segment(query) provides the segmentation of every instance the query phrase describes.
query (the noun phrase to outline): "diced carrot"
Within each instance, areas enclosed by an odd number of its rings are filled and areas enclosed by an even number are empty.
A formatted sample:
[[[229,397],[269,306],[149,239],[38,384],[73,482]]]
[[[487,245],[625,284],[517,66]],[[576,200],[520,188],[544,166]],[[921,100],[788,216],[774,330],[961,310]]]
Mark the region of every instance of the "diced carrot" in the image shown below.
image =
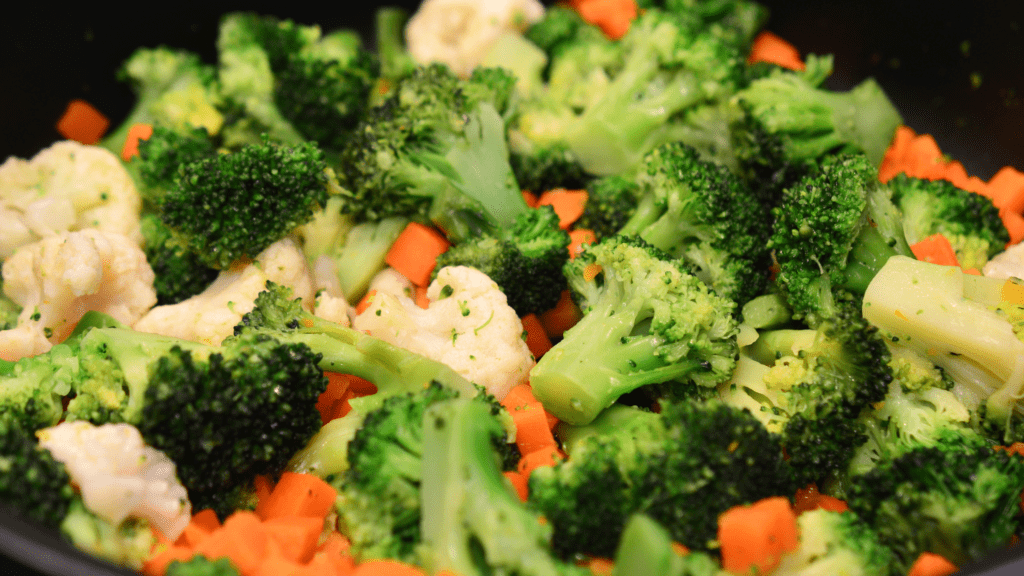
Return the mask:
[[[260,518],[267,519],[285,516],[314,516],[322,518],[327,514],[333,505],[337,496],[336,490],[329,484],[323,480],[311,474],[305,474],[290,472],[284,472],[269,497],[260,501],[255,512]]]
[[[904,172],[903,161],[903,157],[906,153],[910,142],[917,135],[912,129],[904,125],[897,127],[892,142],[885,152],[879,168],[879,180],[882,182],[887,182],[900,173]]]
[[[70,102],[56,125],[56,129],[64,138],[77,141],[83,144],[90,145],[94,144],[100,140],[110,125],[109,119],[89,103],[80,99],[75,99]]]
[[[351,542],[343,535],[339,532],[335,531],[331,531],[317,548],[316,553],[322,553],[346,555],[350,554]]]
[[[638,7],[635,0],[573,0],[569,3],[580,15],[582,19],[601,28],[605,35],[612,40],[617,40],[623,37],[628,31],[632,21],[638,16]]]
[[[373,298],[376,294],[376,290],[369,290],[360,300],[355,307],[355,311],[357,315],[362,314],[372,304]]]
[[[344,576],[348,574],[353,570],[355,565],[353,561],[345,563],[333,558],[320,554],[316,554],[306,565],[302,567],[304,572],[314,576]],[[297,572],[292,572],[291,576],[298,576]]]
[[[415,222],[410,222],[400,234],[391,247],[386,256],[385,260],[387,264],[394,268],[418,286],[425,286],[429,284],[431,275],[435,267],[437,257],[446,251],[450,245],[443,235],[434,228]]]
[[[531,405],[540,403],[532,393],[532,387],[528,384],[519,384],[511,389],[500,402],[509,412],[530,406]]]
[[[799,546],[798,531],[796,516],[786,497],[770,497],[748,506],[736,506],[723,513],[719,518],[718,536],[723,568],[731,573],[746,574],[753,572],[764,574],[771,572],[778,564],[783,553],[794,550]]]
[[[551,205],[559,219],[559,227],[567,231],[571,226],[583,213],[588,196],[585,190],[554,189],[543,193],[538,199],[537,206]]]
[[[806,70],[805,63],[801,60],[799,51],[791,44],[772,32],[762,31],[754,38],[748,58],[748,63],[765,62],[776,64],[785,68],[800,71]]]
[[[122,159],[126,162],[130,161],[133,157],[139,154],[139,142],[143,140],[148,140],[152,134],[153,128],[151,124],[138,123],[130,127],[120,154]]]
[[[280,553],[286,558],[294,562],[305,563],[311,559],[315,551],[320,534],[323,530],[324,522],[323,517],[313,516],[285,516],[267,519],[262,523],[268,534],[280,546]]]
[[[516,429],[516,444],[522,454],[528,454],[547,447],[558,447],[548,423],[547,415],[540,402],[523,408],[509,411]]]
[[[417,567],[395,560],[372,560],[358,564],[352,574],[352,576],[424,576],[424,573]]]
[[[561,295],[559,300],[555,307],[550,310],[543,312],[539,317],[545,331],[549,338],[561,337],[564,332],[576,324],[582,317],[582,312],[573,300],[569,290],[564,290]]]
[[[614,572],[614,563],[613,559],[598,557],[589,558],[582,563],[590,572],[596,576],[611,576]]]
[[[798,515],[813,510],[820,508],[835,512],[843,512],[849,510],[848,505],[844,501],[834,497],[820,493],[816,485],[812,484],[804,488],[797,490],[794,499],[794,510]]]
[[[955,253],[947,238],[941,234],[934,234],[912,245],[911,249],[915,257],[919,260],[934,264],[950,266],[960,266]]]
[[[577,228],[569,232],[570,240],[569,248],[570,259],[573,259],[577,256],[582,253],[586,245],[597,243],[596,235],[592,230],[583,228]]]
[[[672,549],[677,555],[681,556],[685,556],[690,553],[690,549],[681,543],[673,541],[671,544]]]
[[[538,200],[538,195],[530,191],[523,190],[522,193],[524,199],[527,205],[532,208],[536,208]]]
[[[243,576],[254,575],[266,556],[268,537],[258,516],[250,511],[237,511],[226,519],[222,527],[212,533],[195,547],[195,551],[211,559],[226,557],[231,560]]]
[[[515,490],[521,501],[526,502],[528,499],[528,477],[517,471],[505,471],[503,473],[510,482]]]
[[[582,276],[584,280],[589,282],[593,280],[601,273],[603,269],[601,265],[596,263],[592,263],[587,265],[582,272]]]
[[[426,286],[416,286],[415,289],[414,300],[417,306],[423,309],[428,309],[430,301],[427,295],[427,290]]]
[[[273,481],[268,476],[262,475],[258,475],[254,481],[254,491],[258,502],[264,501],[269,497],[273,490]]]
[[[909,571],[907,576],[945,576],[953,573],[957,571],[957,567],[946,559],[940,555],[928,552],[923,552],[915,561]]]
[[[279,544],[275,539],[269,537],[266,552],[259,566],[251,573],[247,575],[243,573],[243,576],[290,576],[297,573],[301,573],[302,564],[289,558],[283,553]]]
[[[988,195],[996,206],[1001,209],[1016,213],[1024,212],[1024,174],[1008,166],[1001,169],[988,181],[987,186]]]
[[[342,374],[331,372],[324,373],[328,380],[328,384],[325,390],[318,398],[316,406],[321,415],[322,424],[325,424],[338,416],[349,388],[350,379],[349,375]]]
[[[555,446],[547,446],[524,455],[523,454],[518,465],[518,472],[528,478],[532,471],[543,466],[552,466],[565,459],[565,454]]]
[[[194,514],[179,539],[179,543],[192,547],[196,546],[204,539],[221,526],[220,522],[215,512],[211,509],[205,509]]]
[[[994,446],[994,449],[998,450],[1002,450],[1014,455],[1024,456],[1024,443],[1020,442],[1015,442],[1008,446]]]
[[[547,335],[543,326],[540,320],[536,314],[531,313],[525,316],[521,319],[526,335],[526,342],[529,349],[533,356],[538,359],[552,347],[551,341]]]
[[[141,572],[147,576],[163,576],[170,563],[176,560],[183,562],[187,561],[193,557],[196,553],[191,547],[185,546],[170,546],[162,549],[145,560],[141,568]]]

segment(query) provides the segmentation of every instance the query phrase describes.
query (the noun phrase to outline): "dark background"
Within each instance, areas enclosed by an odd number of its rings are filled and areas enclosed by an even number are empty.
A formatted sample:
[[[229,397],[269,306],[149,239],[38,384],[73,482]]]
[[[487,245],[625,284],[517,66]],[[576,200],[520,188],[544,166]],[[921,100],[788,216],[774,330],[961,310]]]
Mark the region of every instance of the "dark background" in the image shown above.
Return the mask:
[[[865,0],[844,2],[808,1],[763,1],[773,12],[767,28],[792,42],[804,53],[835,54],[835,72],[828,86],[846,90],[867,76],[876,77],[910,126],[920,133],[933,133],[944,153],[963,162],[969,173],[987,179],[1005,164],[1024,171],[1024,1],[982,0],[970,3]],[[166,45],[196,51],[213,64],[218,15],[226,11],[244,9],[291,18],[301,23],[318,23],[326,30],[346,26],[367,30],[377,3],[334,2],[331,11],[278,2],[239,4],[209,2],[200,7],[179,3],[180,10],[157,9],[138,2],[125,12],[92,4],[86,9],[60,10],[27,3],[28,17],[0,19],[0,160],[12,154],[27,157],[60,138],[53,127],[70,98],[85,98],[118,124],[134,102],[130,90],[115,79],[114,70],[138,46]],[[103,573],[102,564],[59,546],[51,550],[52,539],[0,512],[0,574],[33,574],[22,567],[9,567],[3,557],[34,558],[35,567],[49,573]],[[1008,558],[1022,558],[1021,548],[982,567],[1002,576],[1024,573],[1024,560],[1007,567]],[[407,0],[390,3],[414,9],[418,1]]]

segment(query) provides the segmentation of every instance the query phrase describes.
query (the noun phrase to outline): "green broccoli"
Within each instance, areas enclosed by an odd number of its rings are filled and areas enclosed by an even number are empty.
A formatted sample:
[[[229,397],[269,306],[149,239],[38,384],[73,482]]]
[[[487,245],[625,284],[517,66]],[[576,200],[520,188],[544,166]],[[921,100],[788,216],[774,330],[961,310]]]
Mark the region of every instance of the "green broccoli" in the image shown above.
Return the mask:
[[[764,208],[749,188],[722,166],[700,160],[695,150],[679,143],[669,143],[654,150],[645,157],[636,178],[640,191],[639,205],[619,232],[626,235],[637,235],[654,246],[686,262],[696,276],[720,295],[742,304],[766,290],[771,262],[766,242],[771,232],[770,219],[764,217]]]
[[[580,165],[566,145],[558,143],[550,146],[540,146],[521,139],[510,139],[510,163],[516,180],[522,189],[538,194],[555,189],[584,189],[593,178]]]
[[[16,362],[0,361],[0,428],[13,426],[30,432],[57,424],[63,416],[63,397],[70,391],[70,387],[60,379],[57,373],[62,371],[61,365],[70,360],[72,353],[67,346],[56,345],[46,355],[24,358]]]
[[[813,327],[816,323],[837,313],[836,292],[843,289],[862,295],[872,279],[891,256],[913,256],[904,235],[901,215],[891,200],[888,188],[878,182],[876,168],[862,155],[841,155],[824,157],[816,171],[784,191],[781,204],[772,211],[775,221],[770,246],[779,270],[776,279],[797,318],[803,320]]]
[[[589,425],[577,427],[560,425],[559,433],[565,440],[569,459],[553,467],[535,469],[530,478],[529,502],[544,514],[554,528],[553,547],[562,557],[584,554],[611,557],[631,515],[643,512],[666,528],[673,539],[695,550],[715,551],[718,515],[734,505],[750,503],[768,496],[789,495],[796,489],[779,440],[748,412],[712,399],[706,402],[663,402],[661,414],[620,405],[611,406]]]
[[[873,404],[882,400],[893,377],[889,365],[890,352],[875,328],[865,320],[853,306],[846,303],[836,316],[820,324],[816,330],[781,330],[764,332],[740,359],[740,364],[731,380],[719,387],[722,398],[729,404],[749,409],[773,433],[779,434],[789,456],[789,462],[801,485],[819,481],[831,472],[844,470],[853,450],[867,439],[865,424],[857,420],[858,416]]]
[[[173,188],[166,191],[159,203],[159,218],[209,266],[224,269],[243,258],[253,258],[264,249],[311,219],[316,210],[325,205],[328,195],[328,177],[322,152],[313,144],[305,143],[290,147],[279,146],[264,138],[261,143],[248,145],[236,151],[181,165]]]
[[[337,504],[339,530],[351,540],[353,554],[361,561],[377,558],[392,558],[414,563],[421,538],[420,491],[423,463],[424,414],[429,407],[443,401],[459,397],[459,392],[435,382],[419,392],[388,397],[379,408],[367,414],[346,450],[350,468],[330,480],[339,492]],[[510,452],[511,420],[494,398],[480,392],[471,400],[489,406],[492,414],[503,420],[502,432],[492,439],[498,454]]]
[[[896,568],[905,572],[922,552],[937,553],[958,566],[1008,545],[1019,524],[1021,492],[1024,488],[1024,457],[995,449],[985,440],[975,440],[917,448],[851,479],[848,497],[849,508],[877,532],[882,543],[893,550],[897,559]]]
[[[992,200],[979,194],[958,188],[946,180],[928,180],[908,177],[901,173],[887,183],[892,190],[893,200],[904,214],[904,230],[909,243],[914,244],[934,234],[943,234],[950,242],[962,268],[981,270],[990,258],[1002,251],[1009,241],[1009,235]]]
[[[266,335],[244,335],[227,339],[218,347],[157,335],[137,332],[110,321],[98,321],[99,313],[88,313],[81,323],[87,326],[45,354],[22,360],[12,373],[0,378],[0,388],[29,386],[29,376],[37,375],[36,388],[71,398],[64,416],[70,420],[87,420],[95,423],[126,422],[137,426],[147,444],[167,454],[176,463],[178,473],[196,508],[212,507],[221,515],[229,514],[247,494],[256,475],[280,473],[291,456],[304,445],[320,426],[320,416],[314,404],[327,385],[317,355],[301,344],[279,342]],[[60,396],[53,407],[60,418]],[[30,406],[34,400],[30,398],[23,406]]]
[[[615,553],[612,576],[629,576],[639,574],[656,574],[664,576],[714,576],[720,573],[719,563],[712,557],[706,553],[691,551],[682,556],[674,548],[669,532],[646,514],[639,513],[632,516],[627,522]]]
[[[167,192],[178,187],[178,182],[183,166],[216,156],[218,147],[218,138],[212,137],[205,128],[192,128],[181,130],[176,130],[161,126],[155,126],[150,137],[139,142],[139,156],[127,165],[135,177],[140,194],[145,201],[147,210],[158,208]]]
[[[130,128],[137,123],[143,123],[178,131],[202,128],[213,134],[218,133],[224,121],[223,115],[219,110],[222,104],[216,86],[216,74],[214,69],[201,61],[198,55],[189,52],[160,47],[138,49],[124,62],[118,74],[120,79],[131,84],[136,96],[136,101],[132,109],[119,126],[103,138],[99,144],[119,155]]]
[[[452,238],[459,240],[511,224],[517,216],[529,210],[509,164],[504,115],[514,92],[514,76],[496,69],[477,68],[469,79],[460,81],[446,65],[434,64],[417,70],[397,84],[387,99],[380,105],[370,109],[341,154],[341,163],[348,200],[345,207],[358,221],[377,220],[390,216],[429,218]]]
[[[461,397],[436,403],[426,410],[423,421],[422,479],[420,486],[421,531],[420,563],[428,573],[435,574],[446,570],[465,576],[482,576],[490,574],[517,574],[521,576],[584,576],[591,573],[587,569],[555,559],[550,550],[551,527],[532,509],[521,502],[502,473],[501,460],[494,447],[493,439],[505,433],[504,424],[487,404]]]
[[[129,517],[117,525],[91,512],[80,498],[76,497],[60,527],[61,535],[79,549],[117,565],[124,566],[139,570],[145,561],[150,557],[157,540],[147,520]]]
[[[682,264],[638,238],[617,236],[587,247],[583,253],[566,264],[564,272],[584,314],[581,320],[563,335],[563,339],[544,355],[531,372],[531,384],[535,395],[553,415],[569,423],[584,425],[623,394],[646,385],[668,383],[688,384],[692,382],[705,387],[712,387],[728,378],[734,368],[737,355],[735,305],[731,300],[717,296]]]
[[[500,287],[508,299],[508,303],[520,317],[533,313],[541,313],[554,307],[567,286],[561,270],[569,258],[569,235],[559,227],[559,218],[551,207],[545,206],[527,212],[516,218],[510,228],[499,230],[495,236],[487,235],[472,238],[455,245],[438,257],[435,272],[447,266],[470,266],[483,272]]]
[[[64,465],[53,458],[48,451],[40,447],[37,440],[31,431],[10,422],[0,422],[0,502],[20,517],[36,522],[47,528],[57,529],[64,520],[76,496]]]
[[[146,214],[141,217],[140,226],[144,241],[143,249],[147,260],[155,274],[154,285],[158,305],[175,304],[198,294],[207,288],[217,277],[219,271],[203,263],[199,255],[183,244],[163,222],[154,214]]]
[[[681,14],[650,8],[633,21],[627,34],[619,41],[607,40],[595,27],[587,25],[565,26],[573,19],[566,17],[550,17],[551,22],[535,25],[531,37],[551,53],[548,90],[544,96],[522,101],[516,131],[542,149],[558,144],[564,144],[587,172],[600,176],[624,173],[636,167],[647,153],[663,143],[676,140],[680,131],[673,119],[693,107],[725,98],[737,89],[742,80],[745,52],[729,35],[710,30],[697,20]]]
[[[637,208],[641,195],[640,187],[633,178],[617,175],[593,180],[587,187],[588,198],[581,216],[574,225],[577,228],[591,229],[598,240],[617,235]]]
[[[898,112],[874,79],[869,78],[846,93],[833,92],[817,86],[831,71],[831,57],[822,59],[809,57],[805,72],[778,69],[766,76],[752,80],[749,85],[737,92],[735,97],[749,107],[752,113],[768,131],[781,137],[788,157],[796,161],[812,160],[834,152],[863,152],[872,166],[877,167],[902,120]]]

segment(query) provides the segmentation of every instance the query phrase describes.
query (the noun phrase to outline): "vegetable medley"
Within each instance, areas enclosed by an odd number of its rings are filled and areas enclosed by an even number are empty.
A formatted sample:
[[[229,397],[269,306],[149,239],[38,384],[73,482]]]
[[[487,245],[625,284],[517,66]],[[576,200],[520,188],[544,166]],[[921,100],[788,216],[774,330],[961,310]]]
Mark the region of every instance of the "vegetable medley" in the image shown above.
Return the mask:
[[[152,576],[310,574],[508,575],[940,575],[1016,543],[1024,530],[1024,175],[1009,166],[987,182],[970,176],[926,135],[914,134],[873,79],[841,94],[824,88],[832,57],[805,55],[763,28],[768,13],[752,0],[574,0],[546,8],[535,0],[425,0],[416,14],[381,8],[372,50],[357,34],[242,11],[223,15],[213,63],[172,47],[140,48],[119,69],[138,99],[125,122],[107,133],[102,114],[76,101],[58,126],[69,140],[0,166],[0,504],[102,558]]]

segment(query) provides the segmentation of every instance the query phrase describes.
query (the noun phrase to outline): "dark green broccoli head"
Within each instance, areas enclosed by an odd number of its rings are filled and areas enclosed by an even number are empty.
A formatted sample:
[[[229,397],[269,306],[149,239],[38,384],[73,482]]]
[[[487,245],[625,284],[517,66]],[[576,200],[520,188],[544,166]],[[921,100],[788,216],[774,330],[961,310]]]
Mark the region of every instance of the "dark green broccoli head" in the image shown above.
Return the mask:
[[[327,199],[327,175],[322,152],[313,144],[306,143],[291,147],[278,146],[265,138],[262,143],[246,146],[236,151],[183,165],[175,188],[164,195],[160,207],[160,219],[177,233],[210,266],[223,269],[244,258],[253,258],[264,249],[310,219],[317,208],[323,206]]]
[[[321,424],[315,402],[326,387],[326,379],[317,364],[319,356],[302,344],[284,344],[263,335],[243,336],[226,340],[220,350],[202,355],[175,347],[152,362],[141,418],[136,424],[148,444],[164,452],[176,463],[178,475],[188,490],[194,506],[199,509],[210,507],[223,516],[229,514],[258,474],[275,475],[280,473],[291,456],[305,445]]]
[[[531,145],[519,150],[513,141],[510,161],[516,180],[522,189],[538,194],[555,189],[584,189],[593,177],[585,172],[566,145],[562,143],[556,143],[550,146]]]
[[[1024,488],[1024,457],[997,450],[982,439],[914,450],[851,480],[847,502],[853,511],[876,530],[883,543],[894,550],[901,568],[906,570],[923,551],[937,553],[959,566],[1007,545],[1019,524],[1021,492]]]
[[[238,571],[229,558],[223,557],[216,559],[210,559],[198,553],[189,560],[185,561],[174,560],[166,568],[165,576],[240,576]]]
[[[31,431],[9,422],[0,422],[0,503],[18,515],[52,529],[57,529],[64,519],[75,496],[69,476],[63,464],[53,459],[48,451],[41,448]]]
[[[58,345],[48,353],[22,359],[17,362],[5,363],[0,378],[0,428],[13,426],[30,432],[57,424],[63,416],[63,395],[67,393],[67,386],[57,374],[67,371],[73,361],[64,346]]]
[[[588,198],[583,213],[574,226],[592,230],[598,240],[616,235],[621,230],[637,208],[641,195],[640,189],[633,178],[617,175],[592,181],[587,187]]]
[[[154,214],[146,214],[141,219],[140,226],[144,241],[143,249],[148,263],[155,273],[154,288],[156,292],[158,305],[175,304],[203,292],[216,278],[219,271],[204,264],[199,255],[184,245],[162,221]]]
[[[566,264],[564,271],[584,315],[538,363],[531,372],[531,382],[535,396],[562,421],[584,425],[623,394],[645,385],[692,381],[709,388],[728,378],[734,368],[737,354],[734,303],[715,294],[681,263],[638,238],[617,236],[587,247],[581,255]]]
[[[185,165],[215,156],[217,152],[217,144],[204,128],[196,128],[188,130],[175,130],[161,126],[155,126],[150,137],[139,142],[139,156],[129,164],[129,168],[138,175],[140,193],[146,201],[158,206],[166,193],[178,187],[178,179]]]
[[[765,291],[770,263],[767,242],[770,232],[770,219],[765,217],[764,207],[748,186],[722,166],[701,159],[695,149],[678,143],[669,143],[656,149],[645,157],[640,173],[636,178],[641,194],[639,205],[621,230],[622,234],[636,234],[656,247],[684,260],[698,277],[721,295],[741,304]]]
[[[908,241],[912,244],[920,241],[934,234],[943,234],[950,242],[963,269],[974,268],[980,270],[989,259],[1001,251],[1009,241],[1009,235],[996,207],[990,198],[958,188],[947,180],[928,180],[909,177],[901,173],[887,183],[892,190],[893,200],[904,213],[904,227]]]
[[[816,170],[785,191],[780,205],[772,211],[775,221],[770,244],[779,271],[776,278],[795,314],[813,326],[818,321],[836,314],[838,306],[836,292],[844,288],[861,295],[877,272],[892,255],[900,254],[913,257],[903,232],[902,217],[890,198],[888,189],[877,181],[877,169],[862,155],[842,155],[825,157]]]

